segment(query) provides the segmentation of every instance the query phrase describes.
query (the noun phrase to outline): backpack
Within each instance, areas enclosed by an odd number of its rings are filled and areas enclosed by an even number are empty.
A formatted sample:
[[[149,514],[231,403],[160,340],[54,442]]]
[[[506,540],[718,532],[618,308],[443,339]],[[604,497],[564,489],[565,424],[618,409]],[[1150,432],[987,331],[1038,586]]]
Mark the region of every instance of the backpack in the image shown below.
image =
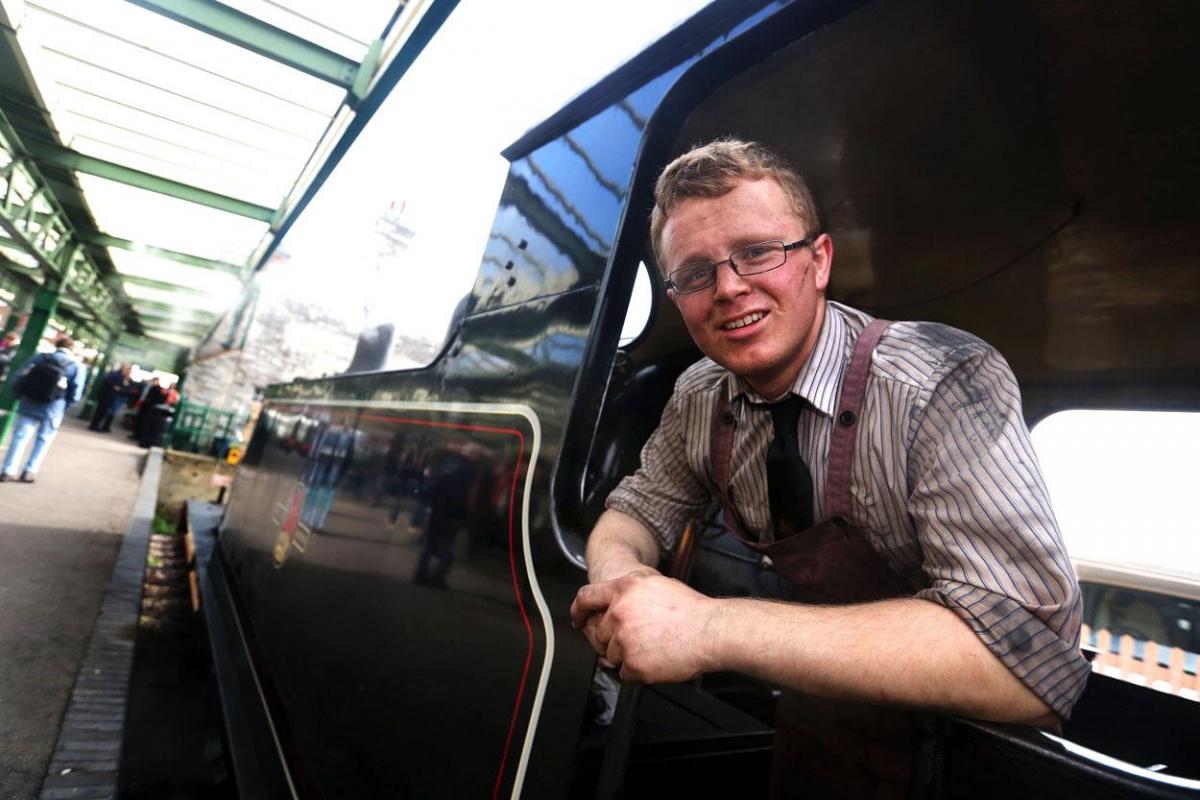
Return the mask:
[[[13,389],[20,398],[43,402],[50,402],[62,398],[66,393],[71,362],[63,362],[52,356],[48,356],[35,364],[20,377]]]

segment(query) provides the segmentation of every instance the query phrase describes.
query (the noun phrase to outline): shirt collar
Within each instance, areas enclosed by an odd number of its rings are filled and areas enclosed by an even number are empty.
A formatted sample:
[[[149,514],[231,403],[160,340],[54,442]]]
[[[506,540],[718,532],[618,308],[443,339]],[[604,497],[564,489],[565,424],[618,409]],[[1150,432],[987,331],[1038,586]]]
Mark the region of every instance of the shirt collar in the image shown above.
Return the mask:
[[[788,391],[805,399],[819,412],[831,418],[835,412],[843,374],[847,364],[848,349],[851,345],[847,323],[841,310],[836,303],[826,302],[821,330],[812,352]],[[725,385],[727,394],[740,420],[745,402],[734,402],[740,399],[753,404],[768,404],[768,400],[759,395],[746,381],[731,372],[727,372]]]

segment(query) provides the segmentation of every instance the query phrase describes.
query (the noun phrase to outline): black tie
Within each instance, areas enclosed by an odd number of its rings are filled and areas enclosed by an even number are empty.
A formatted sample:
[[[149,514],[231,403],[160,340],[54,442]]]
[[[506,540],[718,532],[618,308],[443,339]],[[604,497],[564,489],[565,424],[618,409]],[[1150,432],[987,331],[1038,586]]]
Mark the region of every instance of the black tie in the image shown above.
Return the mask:
[[[777,539],[782,539],[812,526],[812,479],[810,471],[800,454],[798,435],[799,415],[806,402],[802,397],[790,395],[785,399],[770,406],[775,433],[767,452],[767,466],[769,502]]]

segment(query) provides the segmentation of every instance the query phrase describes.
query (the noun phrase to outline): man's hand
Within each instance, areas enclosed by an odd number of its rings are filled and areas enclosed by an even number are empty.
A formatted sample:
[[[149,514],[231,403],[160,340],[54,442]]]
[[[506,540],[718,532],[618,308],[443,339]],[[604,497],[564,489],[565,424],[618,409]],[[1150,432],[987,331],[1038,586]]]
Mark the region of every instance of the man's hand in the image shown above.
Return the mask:
[[[636,520],[624,514],[610,510],[603,514],[589,537],[587,553],[588,575],[591,584],[600,584],[626,577],[643,577],[660,575],[659,571],[651,565],[657,562],[658,550],[652,535]],[[587,636],[589,630],[594,630],[607,606],[598,606],[588,611],[576,612],[576,604],[572,604],[572,622],[575,627],[583,629]],[[589,635],[589,640],[596,646],[593,636]],[[593,621],[588,620],[593,614],[598,618]],[[605,651],[599,650],[599,654],[603,657]]]
[[[665,683],[686,681],[714,668],[707,646],[709,638],[706,633],[715,610],[713,601],[678,581],[656,574],[629,574],[616,579],[587,585],[580,589],[571,607],[572,623],[583,631],[589,642],[607,665],[619,668],[621,679],[652,683]]]

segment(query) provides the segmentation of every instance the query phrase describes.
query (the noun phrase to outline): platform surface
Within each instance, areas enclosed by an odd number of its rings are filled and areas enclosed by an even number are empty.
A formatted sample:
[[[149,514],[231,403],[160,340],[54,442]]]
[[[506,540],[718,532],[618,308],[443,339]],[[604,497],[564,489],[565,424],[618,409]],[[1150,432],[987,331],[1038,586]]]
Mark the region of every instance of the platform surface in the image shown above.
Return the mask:
[[[86,423],[68,414],[34,484],[0,483],[0,799],[21,800],[35,797],[45,775],[62,719],[129,521],[139,486],[139,471],[146,452],[118,431],[105,434],[88,432]]]

